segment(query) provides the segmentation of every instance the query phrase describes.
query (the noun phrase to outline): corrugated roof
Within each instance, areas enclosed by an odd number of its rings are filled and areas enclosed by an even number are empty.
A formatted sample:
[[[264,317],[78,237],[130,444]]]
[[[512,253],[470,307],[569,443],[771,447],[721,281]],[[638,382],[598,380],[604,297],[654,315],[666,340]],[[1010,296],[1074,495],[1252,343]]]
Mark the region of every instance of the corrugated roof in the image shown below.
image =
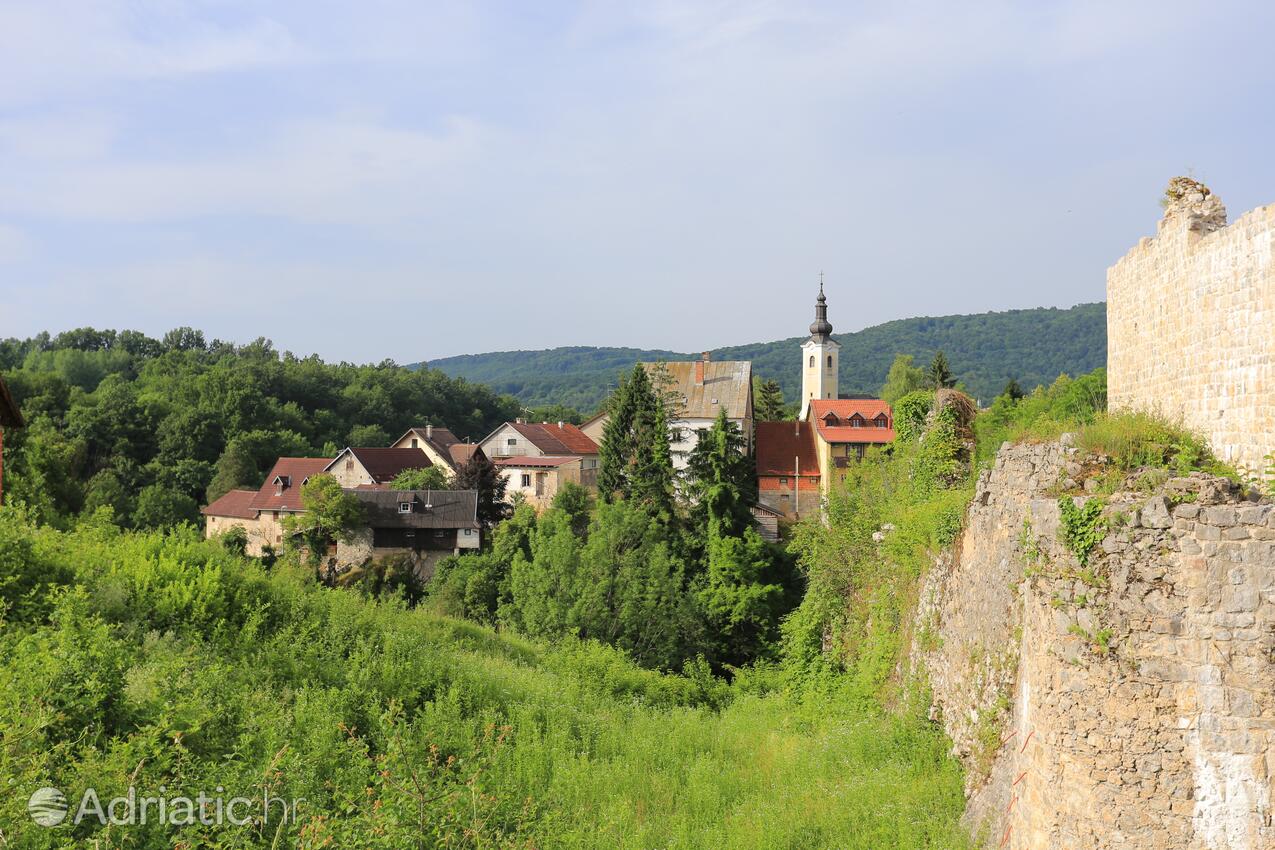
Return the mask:
[[[427,455],[419,449],[407,448],[363,447],[349,447],[328,463],[328,468],[336,464],[342,455],[347,451],[355,457],[376,483],[387,483],[404,470],[428,468],[434,465]]]
[[[751,398],[752,369],[750,361],[681,361],[662,363],[643,363],[644,368],[653,373],[661,365],[672,379],[667,390],[673,396],[678,409],[676,416],[681,419],[701,418],[714,419],[721,408],[725,408],[728,418],[743,419],[747,415]],[[696,362],[703,362],[703,382],[696,381]]]
[[[558,456],[546,455],[544,456],[525,456],[499,457],[493,462],[500,467],[556,467],[582,459],[578,456]]]
[[[818,477],[820,473],[814,438],[814,430],[810,422],[758,422],[755,426],[757,475],[790,476],[795,475]]]
[[[18,407],[1,375],[0,377],[0,426],[11,427],[20,427],[24,426],[24,420]]]
[[[254,519],[257,513],[256,509],[252,507],[252,503],[259,491],[238,489],[229,491],[219,498],[201,510],[202,515],[209,516]]]
[[[477,491],[425,490],[358,490],[351,491],[365,507],[367,526],[374,528],[478,528],[477,512]],[[412,503],[412,512],[400,513],[400,503]]]
[[[882,399],[812,399],[806,420],[814,423],[821,438],[828,443],[865,443],[877,444],[892,442],[894,437],[892,409]],[[889,426],[883,428],[868,424],[858,428],[850,425],[856,414],[867,423],[872,423],[880,415],[884,415]]]
[[[599,449],[596,443],[573,424],[564,423],[560,426],[554,423],[525,423],[515,422],[509,424],[543,453],[553,455],[567,455],[571,454],[584,455],[599,454]]]
[[[278,510],[301,511],[300,493],[302,485],[309,477],[322,473],[331,462],[330,458],[296,458],[282,457],[278,459],[254,497],[251,507],[257,510]],[[283,479],[286,483],[281,494],[276,494],[277,487],[274,483],[277,477]]]

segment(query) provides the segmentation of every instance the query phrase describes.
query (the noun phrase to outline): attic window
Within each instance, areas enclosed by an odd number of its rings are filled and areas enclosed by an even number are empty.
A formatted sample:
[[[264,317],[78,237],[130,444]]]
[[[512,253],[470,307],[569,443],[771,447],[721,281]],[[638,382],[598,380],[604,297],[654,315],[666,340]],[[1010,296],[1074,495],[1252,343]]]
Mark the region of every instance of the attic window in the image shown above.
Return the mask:
[[[719,401],[716,397],[711,399],[711,404],[715,405],[719,403]]]
[[[412,438],[410,444],[412,448],[418,448],[418,439],[416,438]]]
[[[412,513],[412,504],[409,500],[404,502],[399,502],[398,509],[401,514]]]

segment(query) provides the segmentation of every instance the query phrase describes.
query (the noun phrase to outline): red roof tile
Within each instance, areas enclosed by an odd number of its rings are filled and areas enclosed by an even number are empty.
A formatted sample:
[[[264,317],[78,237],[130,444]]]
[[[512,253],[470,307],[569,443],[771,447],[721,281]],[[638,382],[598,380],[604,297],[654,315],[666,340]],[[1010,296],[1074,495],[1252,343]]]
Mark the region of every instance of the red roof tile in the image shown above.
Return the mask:
[[[256,510],[251,505],[258,492],[257,490],[231,490],[201,510],[201,513],[207,516],[226,517],[252,519],[256,518]]]
[[[300,495],[302,486],[309,477],[322,473],[331,462],[330,458],[293,458],[281,457],[277,461],[253,499],[251,507],[257,510],[278,510],[301,511]],[[275,483],[276,479],[280,479],[283,485],[281,493],[276,492],[279,488]]]
[[[569,423],[563,423],[560,428],[558,424],[544,423],[517,423],[510,423],[520,433],[545,454],[552,455],[590,455],[600,453],[597,444],[576,426]]]
[[[814,423],[821,438],[828,443],[887,443],[893,441],[894,437],[892,410],[888,404],[880,399],[812,399],[806,420]],[[879,427],[872,424],[878,416],[884,414],[888,427]],[[865,426],[855,427],[850,424],[856,414],[865,421]]]
[[[812,423],[804,422],[756,422],[755,427],[756,457],[757,472],[759,476],[775,475],[782,476],[798,475],[803,476],[820,476]]]

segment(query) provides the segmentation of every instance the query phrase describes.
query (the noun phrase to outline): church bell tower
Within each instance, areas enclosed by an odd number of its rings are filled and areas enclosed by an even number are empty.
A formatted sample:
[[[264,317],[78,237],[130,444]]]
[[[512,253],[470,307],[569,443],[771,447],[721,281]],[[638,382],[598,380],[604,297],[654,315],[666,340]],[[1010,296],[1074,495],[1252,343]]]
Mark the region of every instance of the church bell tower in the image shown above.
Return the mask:
[[[812,399],[836,399],[838,394],[839,344],[831,338],[832,327],[827,318],[827,307],[821,274],[820,289],[816,302],[815,320],[809,327],[811,336],[802,345],[802,402],[800,418],[806,419]]]

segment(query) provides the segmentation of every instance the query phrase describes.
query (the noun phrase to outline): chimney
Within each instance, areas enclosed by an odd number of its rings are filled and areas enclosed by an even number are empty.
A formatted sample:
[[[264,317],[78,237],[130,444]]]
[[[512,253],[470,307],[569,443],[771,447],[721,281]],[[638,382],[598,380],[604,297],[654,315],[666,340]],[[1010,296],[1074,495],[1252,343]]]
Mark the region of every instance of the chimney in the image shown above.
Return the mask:
[[[432,439],[432,432],[433,428],[432,424],[427,424],[425,429],[426,439]]]
[[[695,361],[695,385],[703,385],[705,378],[705,365],[710,359],[710,352],[704,351],[700,360]]]
[[[564,421],[562,420],[558,420],[557,425],[558,429],[560,430],[564,429]]]
[[[515,424],[525,424],[525,420],[520,417],[515,419]]]

